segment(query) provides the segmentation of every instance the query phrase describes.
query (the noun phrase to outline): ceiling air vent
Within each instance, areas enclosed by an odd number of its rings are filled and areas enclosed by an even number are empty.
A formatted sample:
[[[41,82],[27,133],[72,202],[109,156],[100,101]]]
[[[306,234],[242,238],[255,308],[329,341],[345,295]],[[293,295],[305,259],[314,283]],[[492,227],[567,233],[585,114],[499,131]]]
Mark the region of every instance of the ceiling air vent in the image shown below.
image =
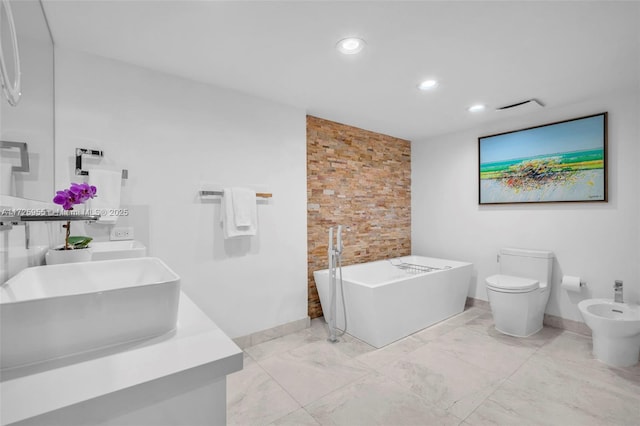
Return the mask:
[[[508,105],[496,108],[497,111],[502,111],[511,110],[516,108],[519,109],[525,107],[525,106],[530,108],[536,109],[544,107],[544,104],[538,100],[534,98]]]

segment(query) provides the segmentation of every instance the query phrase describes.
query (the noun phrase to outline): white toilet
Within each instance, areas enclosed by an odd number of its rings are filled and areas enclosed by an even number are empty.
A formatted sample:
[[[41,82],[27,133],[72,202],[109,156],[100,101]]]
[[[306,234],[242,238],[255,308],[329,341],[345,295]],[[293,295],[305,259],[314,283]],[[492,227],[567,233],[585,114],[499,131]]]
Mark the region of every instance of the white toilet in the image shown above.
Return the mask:
[[[487,292],[496,330],[508,335],[519,337],[527,337],[541,330],[543,326],[543,315],[549,298],[554,254],[548,251],[508,248],[502,248],[499,256],[500,268],[500,274],[491,276],[486,279]]]

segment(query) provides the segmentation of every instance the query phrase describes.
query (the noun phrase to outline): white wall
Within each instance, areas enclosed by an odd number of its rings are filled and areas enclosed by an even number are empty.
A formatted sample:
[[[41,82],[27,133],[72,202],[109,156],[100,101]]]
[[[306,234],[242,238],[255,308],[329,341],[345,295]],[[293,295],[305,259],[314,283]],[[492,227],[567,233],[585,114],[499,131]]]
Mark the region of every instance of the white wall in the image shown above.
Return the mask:
[[[638,165],[640,161],[640,91],[628,94],[617,94],[562,108],[546,108],[538,112],[495,122],[470,130],[412,143],[412,247],[414,253],[474,262],[475,274],[469,293],[470,297],[487,300],[484,281],[487,276],[499,272],[496,257],[499,248],[511,246],[552,250],[556,255],[550,301],[545,312],[568,319],[581,320],[577,305],[580,300],[591,297],[613,298],[613,280],[624,280],[626,300],[640,302],[640,175]],[[609,203],[598,203],[478,206],[478,162],[477,137],[590,114],[609,111],[608,155]],[[589,284],[582,293],[570,295],[558,287],[563,274],[580,276]]]
[[[53,104],[54,100],[53,73],[53,49],[51,44],[25,37],[19,41],[22,68],[21,77],[23,90],[21,99],[17,106],[12,107],[0,93],[0,134],[3,141],[26,142],[29,156],[29,173],[14,172],[9,176],[0,176],[1,188],[0,193],[35,200],[50,200],[53,187],[51,180],[54,173],[52,159],[54,148],[54,119]],[[0,162],[17,166],[21,165],[20,155],[17,149],[1,149],[0,154]],[[10,190],[6,190],[5,185],[10,185]],[[20,5],[28,5],[26,2]]]
[[[56,49],[56,189],[78,180],[73,173],[74,148],[78,147],[102,149],[105,153],[104,163],[128,169],[130,177],[123,187],[122,204],[148,206],[149,236],[149,255],[161,258],[181,276],[183,289],[229,336],[238,337],[307,317],[306,250],[306,136],[304,111],[224,89],[213,87],[87,54]],[[219,223],[220,202],[202,202],[197,194],[201,182],[217,183],[227,186],[258,186],[274,194],[272,201],[258,204],[259,232],[249,243],[224,241]]]

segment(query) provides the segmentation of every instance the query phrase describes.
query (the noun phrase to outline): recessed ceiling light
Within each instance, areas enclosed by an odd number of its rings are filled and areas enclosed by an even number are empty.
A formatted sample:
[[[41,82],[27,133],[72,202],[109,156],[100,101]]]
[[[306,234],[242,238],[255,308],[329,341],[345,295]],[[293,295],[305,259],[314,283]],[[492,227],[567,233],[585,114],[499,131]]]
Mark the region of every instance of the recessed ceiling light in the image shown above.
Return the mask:
[[[469,107],[468,110],[470,112],[479,112],[484,110],[485,109],[485,105],[481,104],[477,104]]]
[[[436,80],[430,79],[431,80],[426,80],[421,82],[418,86],[419,89],[424,91],[433,89],[434,88],[439,84]]]
[[[360,52],[364,49],[366,43],[363,39],[357,38],[346,38],[341,40],[337,43],[336,47],[341,53],[346,54],[356,54]]]

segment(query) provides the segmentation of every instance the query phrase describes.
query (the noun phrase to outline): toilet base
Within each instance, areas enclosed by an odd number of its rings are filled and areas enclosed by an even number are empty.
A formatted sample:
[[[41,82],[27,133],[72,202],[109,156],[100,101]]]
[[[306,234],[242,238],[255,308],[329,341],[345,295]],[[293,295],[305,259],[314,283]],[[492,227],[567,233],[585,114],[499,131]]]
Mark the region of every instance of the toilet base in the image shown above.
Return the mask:
[[[543,326],[541,325],[539,328],[534,331],[533,331],[528,334],[517,334],[508,330],[503,330],[501,329],[497,326],[493,327],[500,333],[514,337],[524,338],[529,337],[537,333],[542,330]]]
[[[489,289],[487,291],[492,314],[494,320],[495,328],[498,332],[515,337],[528,337],[540,331],[543,327],[544,308],[548,297],[548,291],[535,290],[525,293],[508,293],[500,292]]]

